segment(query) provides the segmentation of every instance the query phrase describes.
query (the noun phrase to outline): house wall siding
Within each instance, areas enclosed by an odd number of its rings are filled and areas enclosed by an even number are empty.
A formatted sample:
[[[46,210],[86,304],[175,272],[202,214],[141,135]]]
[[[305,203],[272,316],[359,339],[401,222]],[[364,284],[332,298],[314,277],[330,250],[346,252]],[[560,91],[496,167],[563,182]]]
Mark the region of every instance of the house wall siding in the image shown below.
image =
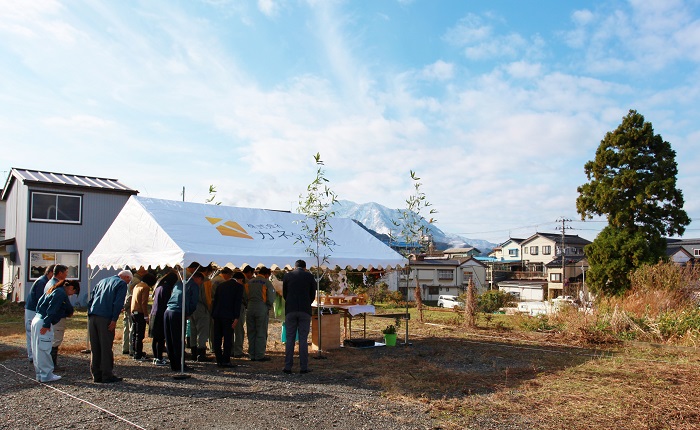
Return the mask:
[[[15,284],[15,296],[24,300],[23,289],[25,285],[25,276],[26,244],[22,239],[26,237],[27,227],[27,188],[21,181],[14,181],[13,185],[7,194],[6,203],[5,219],[6,239],[15,238],[16,250],[14,262],[4,257],[3,284],[13,282],[17,276]]]
[[[6,197],[5,226],[7,238],[15,238],[17,250],[14,263],[4,257],[3,283],[11,282],[19,272],[19,277],[15,284],[14,300],[24,301],[33,282],[30,278],[30,267],[29,255],[30,251],[71,251],[80,253],[80,283],[86,286],[88,280],[87,259],[110,226],[129,198],[134,192],[118,192],[60,185],[34,184],[26,184],[16,179],[12,183]],[[30,221],[30,196],[32,191],[78,195],[82,196],[81,209],[81,224],[51,222]],[[85,303],[89,288],[82,288],[78,302]]]

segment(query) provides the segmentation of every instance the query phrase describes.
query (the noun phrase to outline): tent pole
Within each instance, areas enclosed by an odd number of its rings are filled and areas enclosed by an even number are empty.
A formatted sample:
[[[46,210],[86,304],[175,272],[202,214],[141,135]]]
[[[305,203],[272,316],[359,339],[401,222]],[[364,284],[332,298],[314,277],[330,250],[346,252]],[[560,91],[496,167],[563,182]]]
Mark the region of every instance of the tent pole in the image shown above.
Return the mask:
[[[186,287],[187,281],[186,274],[186,270],[183,260],[182,267],[182,300],[181,304],[182,308],[182,317],[181,321],[182,325],[181,330],[181,361],[180,372],[173,377],[176,379],[186,379],[191,376],[184,373],[185,363],[185,332],[186,320],[185,316],[186,304]]]

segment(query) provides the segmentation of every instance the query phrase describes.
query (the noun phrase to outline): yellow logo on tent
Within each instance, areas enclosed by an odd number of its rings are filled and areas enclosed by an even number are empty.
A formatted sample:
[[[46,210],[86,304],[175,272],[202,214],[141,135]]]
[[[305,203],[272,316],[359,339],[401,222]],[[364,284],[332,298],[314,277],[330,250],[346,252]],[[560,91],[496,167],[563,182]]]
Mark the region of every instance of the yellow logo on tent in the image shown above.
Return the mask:
[[[211,224],[216,226],[216,228],[220,233],[221,235],[242,238],[249,239],[253,239],[247,232],[244,228],[240,226],[237,222],[233,221],[227,221],[222,223],[223,219],[221,218],[205,217]]]

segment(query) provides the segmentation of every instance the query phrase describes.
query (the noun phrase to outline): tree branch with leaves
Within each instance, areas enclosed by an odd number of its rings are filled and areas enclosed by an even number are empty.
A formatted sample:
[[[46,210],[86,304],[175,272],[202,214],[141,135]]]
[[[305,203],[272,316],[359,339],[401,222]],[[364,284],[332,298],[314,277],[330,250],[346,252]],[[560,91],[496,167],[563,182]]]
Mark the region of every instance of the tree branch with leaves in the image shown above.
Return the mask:
[[[408,280],[411,274],[411,255],[424,251],[428,243],[429,229],[430,224],[433,224],[436,220],[431,216],[438,212],[430,207],[432,206],[425,194],[421,189],[422,185],[420,179],[414,171],[410,169],[410,176],[413,183],[414,191],[406,201],[406,208],[397,210],[397,219],[392,221],[393,225],[398,228],[398,237],[404,241],[405,245],[401,252],[408,261],[408,271],[406,285],[406,290],[408,294]],[[423,322],[423,308],[419,282],[416,276],[416,284],[414,293],[420,321]],[[423,214],[426,210],[430,218],[426,220]],[[408,303],[408,297],[406,299]]]

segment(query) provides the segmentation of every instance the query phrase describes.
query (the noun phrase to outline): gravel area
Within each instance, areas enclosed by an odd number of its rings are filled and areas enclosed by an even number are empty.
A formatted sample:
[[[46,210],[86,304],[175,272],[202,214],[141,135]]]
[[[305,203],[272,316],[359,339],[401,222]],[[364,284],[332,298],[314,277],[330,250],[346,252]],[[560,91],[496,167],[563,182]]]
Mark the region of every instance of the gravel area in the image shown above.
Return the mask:
[[[333,359],[312,360],[313,372],[303,375],[296,373],[289,375],[282,373],[283,356],[275,356],[271,362],[254,362],[238,360],[239,366],[231,370],[218,368],[212,363],[193,363],[190,379],[176,380],[168,367],[157,367],[149,362],[138,362],[116,354],[115,374],[125,378],[123,382],[110,384],[96,384],[91,381],[89,373],[89,355],[75,354],[60,356],[59,364],[65,370],[55,372],[64,378],[52,384],[40,384],[35,381],[33,367],[26,359],[14,358],[0,362],[0,391],[2,395],[0,428],[66,428],[77,429],[168,428],[197,429],[216,428],[283,429],[335,428],[340,429],[417,429],[434,428],[426,407],[399,404],[384,397],[378,388],[369,385],[355,372],[333,371]]]

